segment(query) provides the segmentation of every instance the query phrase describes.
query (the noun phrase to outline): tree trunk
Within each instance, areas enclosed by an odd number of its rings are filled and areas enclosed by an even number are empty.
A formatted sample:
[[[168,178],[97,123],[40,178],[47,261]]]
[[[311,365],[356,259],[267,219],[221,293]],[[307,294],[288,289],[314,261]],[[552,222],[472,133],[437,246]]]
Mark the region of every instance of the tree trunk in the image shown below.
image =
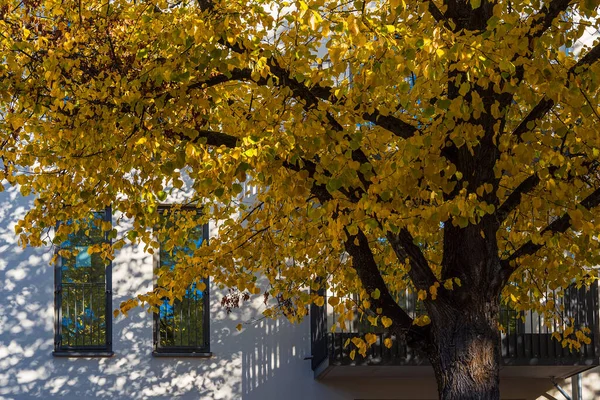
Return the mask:
[[[431,337],[433,345],[429,351],[429,357],[435,372],[440,400],[466,400],[470,399],[487,400],[499,400],[500,335],[497,327],[498,305],[496,301],[475,307],[450,307],[446,304],[442,309],[432,311],[436,314],[432,324]]]

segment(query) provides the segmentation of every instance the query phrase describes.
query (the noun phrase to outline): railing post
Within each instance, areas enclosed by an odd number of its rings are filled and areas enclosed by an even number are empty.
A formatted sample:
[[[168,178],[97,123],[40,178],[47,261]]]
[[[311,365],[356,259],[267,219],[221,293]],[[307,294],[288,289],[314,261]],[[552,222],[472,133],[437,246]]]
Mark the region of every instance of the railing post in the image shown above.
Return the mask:
[[[324,306],[318,306],[313,303],[310,307],[311,337],[311,353],[312,355],[311,364],[313,371],[328,357],[327,328],[327,301],[325,288],[320,288],[316,293],[325,298]],[[322,283],[320,279],[318,283]]]
[[[600,311],[599,309],[600,305],[600,292],[598,289],[598,282],[596,281],[591,285],[590,290],[590,295],[592,302],[591,306],[592,310],[592,325],[591,329],[594,336],[593,339],[593,344],[594,356],[596,359],[600,358],[600,317],[599,319]]]

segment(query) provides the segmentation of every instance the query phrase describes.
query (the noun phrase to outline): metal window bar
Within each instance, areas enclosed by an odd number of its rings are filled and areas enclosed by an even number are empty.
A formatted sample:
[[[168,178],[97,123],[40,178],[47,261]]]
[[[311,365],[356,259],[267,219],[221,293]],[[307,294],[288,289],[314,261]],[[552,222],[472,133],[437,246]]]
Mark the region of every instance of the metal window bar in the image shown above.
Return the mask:
[[[207,285],[207,289],[203,292],[201,296],[197,293],[195,287],[191,288],[186,296],[181,300],[174,300],[172,307],[166,299],[158,313],[154,313],[155,333],[155,351],[160,352],[208,352],[208,318],[209,314],[208,307],[208,280],[202,281]]]
[[[188,289],[185,297],[181,300],[175,300],[172,306],[166,302],[162,304],[158,311],[154,313],[154,353],[210,353],[209,328],[209,279],[203,279],[202,282],[206,285],[206,289],[200,294],[194,284]],[[166,261],[162,259],[161,252],[157,250],[155,258],[155,269],[158,270]],[[201,239],[203,243],[209,240],[208,225],[204,224],[201,229]],[[181,208],[184,210],[201,212],[196,207],[191,206]],[[167,213],[171,206],[160,206],[159,212]]]
[[[111,311],[112,301],[111,263],[98,262],[94,265],[90,257],[89,264],[77,267],[72,255],[68,260],[60,256],[55,267],[55,337],[54,354],[59,355],[75,353],[106,355],[112,354],[112,315]],[[91,236],[98,233],[98,227],[92,227],[90,236],[81,236],[75,240],[75,235],[81,235],[81,230],[73,235],[61,248],[69,249],[78,244],[76,240],[83,240],[89,245],[96,243]],[[105,221],[112,222],[112,211],[109,206],[103,211],[93,213]],[[104,243],[111,243],[107,233],[98,240]],[[101,280],[95,282],[92,276],[93,272],[100,275]],[[78,276],[77,280],[73,280],[71,276]]]

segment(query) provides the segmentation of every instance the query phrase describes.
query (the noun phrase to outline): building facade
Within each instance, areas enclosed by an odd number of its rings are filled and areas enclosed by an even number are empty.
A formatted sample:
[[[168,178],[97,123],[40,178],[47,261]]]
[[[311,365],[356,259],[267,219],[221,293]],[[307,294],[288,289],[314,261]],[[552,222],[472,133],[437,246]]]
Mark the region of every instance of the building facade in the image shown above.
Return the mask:
[[[56,277],[56,267],[49,264],[54,248],[21,248],[14,233],[14,224],[24,216],[32,199],[22,197],[17,188],[9,187],[0,196],[0,295],[4,300],[4,307],[0,308],[0,399],[244,399],[329,400],[436,399],[437,391],[432,369],[426,361],[398,346],[386,353],[381,346],[375,346],[368,359],[351,361],[340,344],[346,337],[332,335],[328,329],[334,317],[327,309],[312,309],[311,316],[298,325],[262,318],[262,295],[252,299],[246,305],[228,314],[220,302],[227,291],[209,285],[207,310],[208,320],[205,333],[208,346],[201,352],[157,353],[156,317],[140,308],[133,309],[127,317],[108,318],[99,330],[106,338],[110,348],[91,357],[74,357],[80,354],[57,351],[63,348],[75,348],[64,331],[57,344],[56,292],[64,298],[63,305],[69,303],[66,285],[56,286],[66,278]],[[584,355],[555,354],[554,361],[541,359],[532,346],[527,347],[525,337],[548,357],[550,349],[534,330],[522,328],[522,338],[514,336],[514,346],[509,345],[510,337],[505,337],[504,364],[501,374],[501,391],[503,399],[534,399],[543,394],[561,398],[553,389],[550,377],[564,378],[598,365],[598,342],[596,338]],[[130,246],[119,250],[112,264],[110,278],[107,317],[124,300],[152,289],[156,256],[145,252],[142,246]],[[598,372],[591,371],[583,381],[584,399],[600,398]],[[90,317],[99,313],[97,306],[92,312],[87,308],[62,312],[59,326],[68,326],[68,315],[74,316],[76,330],[79,316]],[[98,328],[91,342],[74,342],[83,346],[105,344],[98,338]],[[83,256],[75,261],[87,269],[94,263]],[[597,330],[597,312],[590,314]],[[214,227],[208,226],[207,236],[214,234]],[[239,322],[245,327],[241,332],[235,328]],[[570,391],[569,381],[562,385]]]

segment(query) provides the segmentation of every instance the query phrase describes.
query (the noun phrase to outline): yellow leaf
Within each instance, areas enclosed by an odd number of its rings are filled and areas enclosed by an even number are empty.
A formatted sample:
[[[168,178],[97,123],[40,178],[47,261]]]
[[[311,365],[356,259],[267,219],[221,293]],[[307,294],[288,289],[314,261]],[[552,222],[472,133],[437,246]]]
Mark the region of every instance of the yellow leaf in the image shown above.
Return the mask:
[[[322,296],[318,296],[314,301],[314,304],[320,307],[322,307],[323,306],[325,301],[323,297]]]
[[[434,300],[437,298],[438,291],[438,287],[440,286],[438,282],[435,282],[429,289],[429,291],[431,295],[431,299]]]
[[[240,323],[236,325],[236,329],[239,331],[241,331],[243,329],[243,325]]]
[[[444,288],[448,290],[452,290],[453,288],[453,283],[452,279],[447,279],[444,283]]]
[[[425,315],[424,316],[420,316],[414,319],[413,324],[420,326],[425,326],[429,324],[430,324],[431,320],[430,320],[429,316]]]
[[[392,319],[389,318],[384,316],[384,317],[381,318],[381,321],[384,327],[386,328],[390,327],[393,323]]]
[[[386,338],[384,341],[384,346],[387,348],[391,348],[393,344],[393,342],[391,338]]]
[[[349,355],[350,359],[353,360],[355,359],[356,351],[357,350],[352,350]]]
[[[368,333],[365,335],[365,339],[366,341],[369,346],[373,344],[377,341],[377,337],[375,334],[371,333]]]

